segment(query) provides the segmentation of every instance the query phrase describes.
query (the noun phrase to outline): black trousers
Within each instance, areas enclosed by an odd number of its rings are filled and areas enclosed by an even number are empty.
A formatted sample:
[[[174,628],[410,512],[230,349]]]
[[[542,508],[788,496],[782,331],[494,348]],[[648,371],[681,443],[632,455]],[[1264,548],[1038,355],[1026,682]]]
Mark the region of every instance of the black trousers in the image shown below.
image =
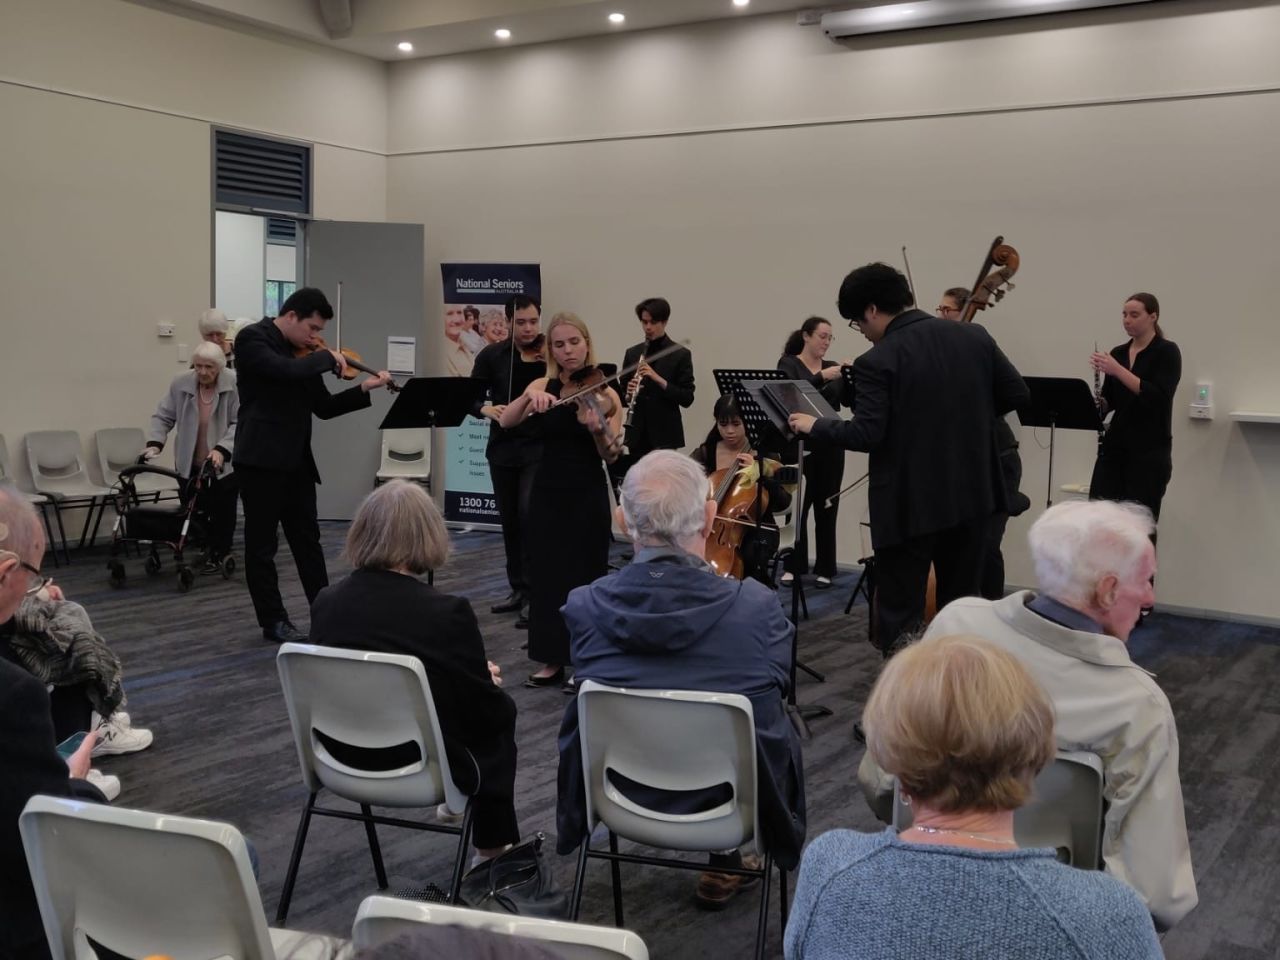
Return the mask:
[[[317,519],[315,482],[309,470],[286,472],[237,465],[245,518],[245,564],[246,578],[259,624],[265,628],[288,618],[279,590],[275,558],[278,547],[278,530],[282,528],[293,556],[309,604],[328,583],[326,564],[320,541]]]
[[[817,576],[833,577],[836,572],[836,527],[839,501],[827,507],[827,499],[839,492],[844,475],[845,453],[843,449],[821,449],[806,453],[804,467],[804,502],[798,525],[795,547],[786,565],[787,571],[796,574],[809,573],[809,549],[808,518],[812,512],[816,552],[813,571]]]
[[[1171,476],[1171,453],[1164,449],[1153,451],[1135,451],[1113,449],[1099,452],[1090,483],[1090,500],[1134,501],[1150,509],[1155,520],[1159,519],[1161,504]]]
[[[1005,567],[1002,551],[1002,542],[1010,515],[1003,513],[996,513],[989,518],[985,530],[985,550],[980,593],[983,598],[990,600],[998,600],[1004,597],[1005,583]]]
[[[529,591],[528,578],[529,561],[528,544],[528,524],[533,480],[539,463],[535,461],[514,466],[490,463],[490,476],[501,523],[506,561],[507,578],[513,593],[527,595]]]
[[[456,755],[456,744],[445,743],[458,788],[472,796],[473,816],[473,846],[479,849],[490,849],[516,843],[521,839],[515,807],[515,784],[517,752],[513,719],[512,729],[483,744],[472,745],[470,752],[479,775],[478,781],[468,773],[469,761]]]
[[[883,651],[891,650],[902,634],[919,627],[923,621],[929,571],[932,564],[936,580],[936,602],[938,610],[958,597],[979,595],[981,585],[988,519],[980,518],[940,531],[916,537],[895,545],[878,547],[875,551],[876,579],[875,643]]]
[[[234,472],[215,480],[201,490],[197,509],[204,514],[207,551],[211,559],[220,559],[230,553],[237,519],[237,506],[239,495],[239,476]]]

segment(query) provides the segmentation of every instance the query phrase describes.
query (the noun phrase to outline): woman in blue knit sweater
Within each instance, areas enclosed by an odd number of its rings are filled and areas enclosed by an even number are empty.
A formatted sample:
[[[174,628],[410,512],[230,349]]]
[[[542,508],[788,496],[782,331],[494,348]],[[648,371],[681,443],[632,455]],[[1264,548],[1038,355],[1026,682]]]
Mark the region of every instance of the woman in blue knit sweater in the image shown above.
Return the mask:
[[[863,718],[868,750],[880,766],[897,777],[914,814],[914,826],[898,835],[891,829],[876,835],[836,829],[817,838],[804,853],[785,939],[786,960],[981,958],[1032,960],[1055,958],[1161,958],[1161,950],[1148,912],[1135,892],[1112,876],[1062,865],[1048,849],[1019,849],[1013,835],[1013,811],[1027,801],[1034,778],[1055,753],[1052,708],[1043,692],[1014,657],[977,637],[936,637],[908,647],[889,662],[872,691]]]

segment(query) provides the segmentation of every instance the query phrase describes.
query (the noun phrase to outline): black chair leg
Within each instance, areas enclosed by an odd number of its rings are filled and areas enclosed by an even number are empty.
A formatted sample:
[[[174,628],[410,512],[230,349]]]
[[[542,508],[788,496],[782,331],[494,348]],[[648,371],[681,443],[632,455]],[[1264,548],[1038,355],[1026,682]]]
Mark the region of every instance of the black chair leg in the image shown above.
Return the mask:
[[[283,926],[286,920],[289,906],[298,872],[303,849],[316,797],[316,793],[311,793],[305,804],[298,828],[275,919],[275,926]]]
[[[68,547],[65,530],[62,520],[61,510],[56,501],[53,502],[54,512],[59,532],[59,539],[61,543],[64,561],[70,566],[71,560]]]
[[[100,526],[103,519],[107,502],[106,498],[103,498],[99,505],[97,518],[94,524],[89,545],[91,548],[96,546],[96,539],[98,535]]]
[[[623,928],[624,922],[621,887],[620,866],[619,860],[613,859],[610,861],[615,915],[615,927]],[[617,835],[609,831],[610,851],[615,855],[619,853]]]
[[[580,848],[578,862],[572,894],[569,918],[571,922],[578,922],[580,907],[584,889],[586,868],[589,855],[590,839],[590,833],[583,838]]]
[[[54,561],[55,569],[61,566],[58,557],[57,546],[57,542],[54,537],[50,523],[47,508],[47,503],[43,503],[39,506],[47,538],[47,548],[52,555]]]
[[[464,811],[460,838],[449,895],[449,903],[457,905],[459,898],[460,890],[465,871],[473,828],[473,810],[472,803],[469,798]]]
[[[365,818],[364,823],[369,844],[379,891],[387,889],[388,883],[379,843],[376,832],[376,826],[372,819],[371,807],[367,804],[361,804],[360,809]]]
[[[771,854],[766,854],[764,859],[763,868],[761,899],[758,919],[755,956],[759,960],[763,960],[765,953],[765,941],[767,930],[767,921],[770,885],[773,863]]]

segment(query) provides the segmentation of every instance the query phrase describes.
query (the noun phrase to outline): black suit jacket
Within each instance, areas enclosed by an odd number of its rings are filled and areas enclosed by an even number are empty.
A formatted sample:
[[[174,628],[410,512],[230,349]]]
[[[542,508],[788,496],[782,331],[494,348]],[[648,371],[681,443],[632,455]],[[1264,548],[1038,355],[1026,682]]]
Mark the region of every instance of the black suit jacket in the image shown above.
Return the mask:
[[[525,363],[518,358],[512,363],[512,340],[488,345],[477,354],[472,369],[471,378],[486,384],[486,394],[474,403],[471,412],[477,418],[483,417],[481,409],[485,404],[505,405],[521,395],[531,382],[546,375],[546,362]],[[496,420],[491,420],[486,455],[492,464],[515,467],[537,462],[541,456],[542,444],[537,434],[536,421],[532,418],[509,429],[502,428]]]
[[[686,348],[680,347],[650,364],[667,383],[666,388],[660,388],[652,381],[644,381],[636,400],[627,441],[644,450],[683,448],[685,442],[680,407],[689,408],[694,400],[695,384],[691,352]],[[646,340],[630,348],[625,353],[623,369],[632,368],[646,352],[656,353],[674,343],[665,335],[649,344]],[[626,406],[628,385],[633,373],[619,378],[619,394]]]
[[[443,732],[450,741],[468,748],[482,761],[496,739],[513,731],[517,708],[511,698],[492,682],[487,665],[487,657],[476,617],[467,599],[444,594],[416,578],[385,570],[357,569],[340,582],[322,589],[311,609],[310,642],[326,646],[415,656],[423,663]]]
[[[293,350],[270,317],[242,329],[236,337],[237,383],[240,405],[233,465],[287,472],[308,470],[317,484],[320,479],[311,450],[312,414],[325,420],[371,405],[369,394],[358,386],[331,395],[324,385],[321,375],[332,371],[335,365],[332,355],[323,350],[301,358],[294,357]]]
[[[854,361],[855,415],[852,420],[823,419],[814,424],[812,439],[870,453],[869,502],[873,546],[886,547],[1010,509],[1002,479],[994,419],[1028,401],[1029,391],[1019,374],[982,326],[939,319],[913,308],[892,319],[882,340]]]
[[[0,958],[40,958],[50,956],[18,828],[18,818],[30,797],[39,794],[68,797],[103,799],[90,784],[70,780],[68,766],[56,751],[49,699],[44,686],[26,670],[0,659]]]

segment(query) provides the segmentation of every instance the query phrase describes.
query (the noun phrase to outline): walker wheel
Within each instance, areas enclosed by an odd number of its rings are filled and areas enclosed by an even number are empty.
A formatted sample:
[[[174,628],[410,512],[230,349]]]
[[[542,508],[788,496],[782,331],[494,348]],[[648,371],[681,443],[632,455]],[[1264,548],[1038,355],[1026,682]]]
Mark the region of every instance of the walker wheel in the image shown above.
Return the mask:
[[[236,562],[234,557],[227,555],[222,561],[220,565],[221,569],[221,573],[224,580],[229,580],[236,570]]]
[[[183,566],[178,569],[179,590],[184,593],[189,591],[194,582],[195,577],[193,572],[189,567]]]
[[[111,586],[115,588],[122,588],[126,582],[126,571],[123,563],[114,560],[109,562],[109,574]]]
[[[153,576],[159,573],[161,569],[161,561],[159,557],[156,553],[152,552],[147,557],[144,563],[144,567],[147,574]]]

